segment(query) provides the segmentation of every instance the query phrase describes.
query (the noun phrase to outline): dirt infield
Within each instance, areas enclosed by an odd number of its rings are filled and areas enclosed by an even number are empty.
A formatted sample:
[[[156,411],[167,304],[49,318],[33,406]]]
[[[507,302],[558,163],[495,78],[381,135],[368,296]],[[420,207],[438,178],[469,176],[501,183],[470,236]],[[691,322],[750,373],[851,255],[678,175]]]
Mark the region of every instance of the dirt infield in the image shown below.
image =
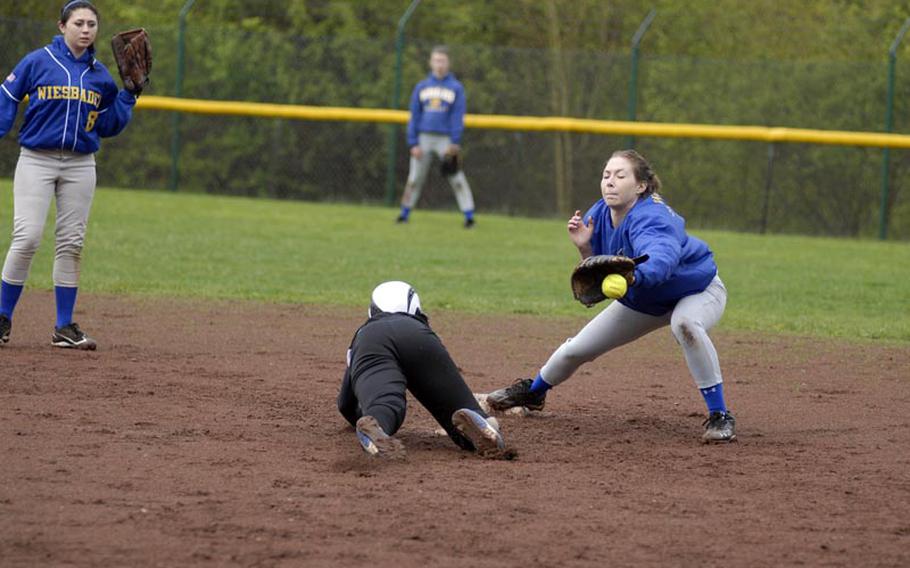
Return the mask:
[[[546,412],[527,418],[503,417],[505,436],[521,455],[515,462],[480,461],[437,435],[429,416],[414,404],[400,435],[410,454],[405,463],[373,463],[365,457],[334,406],[347,343],[366,310],[223,303],[214,304],[82,296],[76,318],[101,344],[98,352],[66,352],[49,346],[54,299],[47,293],[29,292],[18,309],[11,343],[0,349],[0,566],[711,566],[910,566],[910,348],[716,332],[729,400],[738,420],[739,443],[709,447],[699,444],[704,406],[668,331],[663,330],[591,364],[550,395]],[[531,317],[480,317],[432,312],[431,320],[475,390],[487,391],[533,371],[584,319],[545,320]]]

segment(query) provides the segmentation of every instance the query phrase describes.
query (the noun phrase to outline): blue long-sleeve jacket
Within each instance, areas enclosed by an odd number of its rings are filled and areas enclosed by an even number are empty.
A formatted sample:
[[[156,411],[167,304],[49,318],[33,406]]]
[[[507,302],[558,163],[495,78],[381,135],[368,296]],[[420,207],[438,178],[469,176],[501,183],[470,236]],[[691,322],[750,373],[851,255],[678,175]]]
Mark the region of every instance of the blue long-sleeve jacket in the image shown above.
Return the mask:
[[[96,152],[100,145],[100,138],[118,135],[130,121],[136,97],[125,90],[118,91],[116,83],[104,65],[94,58],[94,48],[90,48],[78,59],[74,58],[61,36],[56,36],[50,44],[26,55],[0,85],[0,138],[13,127],[19,105],[28,95],[28,104],[19,134],[19,145],[31,149],[63,149],[85,154]]]
[[[427,78],[417,84],[412,93],[410,103],[410,118],[408,123],[407,136],[408,147],[412,147],[418,144],[418,136],[422,131],[449,135],[453,144],[461,144],[466,106],[465,93],[462,84],[450,73],[440,80],[431,73]]]
[[[613,227],[609,208],[602,199],[593,205],[584,216],[586,223],[593,219],[595,225],[591,242],[593,254],[616,254],[634,257],[647,254],[650,258],[636,268],[634,284],[618,302],[634,310],[655,316],[662,315],[673,309],[678,301],[684,297],[704,291],[718,272],[712,252],[706,243],[685,233],[685,220],[674,211],[656,194],[639,199],[626,215],[618,228]]]

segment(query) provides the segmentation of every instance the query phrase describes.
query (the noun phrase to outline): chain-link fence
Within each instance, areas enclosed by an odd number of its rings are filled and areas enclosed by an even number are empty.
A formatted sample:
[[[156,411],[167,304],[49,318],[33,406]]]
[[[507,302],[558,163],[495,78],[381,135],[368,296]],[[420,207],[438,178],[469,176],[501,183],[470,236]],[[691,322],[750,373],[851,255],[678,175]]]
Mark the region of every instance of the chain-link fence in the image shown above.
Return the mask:
[[[694,227],[844,236],[877,236],[882,155],[881,149],[789,144],[774,145],[772,163],[764,143],[637,137],[635,146],[651,160],[664,183],[664,196]],[[179,190],[296,199],[384,203],[389,125],[196,115],[181,117],[179,156]],[[647,121],[780,126],[880,132],[884,121],[886,60],[854,63],[822,62],[739,61],[643,56],[639,64],[638,119]],[[192,25],[188,36],[183,97],[387,109],[393,89],[394,42],[367,39],[315,38]],[[469,113],[547,115],[624,120],[628,103],[629,54],[556,51],[455,45],[451,47],[453,70],[466,87]],[[473,187],[478,211],[550,217],[586,207],[598,198],[601,167],[611,151],[627,146],[627,138],[582,134],[538,133],[474,129],[465,134],[465,171]],[[115,187],[166,189],[171,181],[174,114],[160,111],[137,111],[129,128],[114,141],[108,140],[99,154],[99,184]],[[56,31],[53,24],[0,18],[0,73],[6,73],[29,51],[45,45]],[[910,151],[891,150],[890,237],[910,239]],[[152,94],[174,95],[178,28],[151,28],[155,52]],[[413,44],[406,47],[401,107],[405,108],[412,84],[425,76],[429,44]],[[910,61],[898,60],[895,132],[910,132]],[[419,207],[456,208],[446,183],[433,172]],[[12,176],[17,154],[13,134],[0,141],[0,176]],[[398,127],[395,185],[399,197],[408,169],[403,128]],[[99,59],[113,68],[106,40],[99,40]],[[102,37],[123,26],[105,20]]]

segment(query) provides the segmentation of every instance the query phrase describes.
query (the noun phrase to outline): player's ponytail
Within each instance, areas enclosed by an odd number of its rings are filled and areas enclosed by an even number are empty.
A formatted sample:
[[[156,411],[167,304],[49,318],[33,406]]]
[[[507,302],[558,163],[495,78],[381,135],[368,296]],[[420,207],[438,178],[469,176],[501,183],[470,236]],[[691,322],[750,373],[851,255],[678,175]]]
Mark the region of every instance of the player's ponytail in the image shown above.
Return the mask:
[[[611,157],[622,157],[629,161],[633,166],[633,174],[637,182],[644,182],[647,186],[641,196],[657,195],[662,186],[660,179],[651,167],[649,163],[643,156],[633,149],[615,151]]]

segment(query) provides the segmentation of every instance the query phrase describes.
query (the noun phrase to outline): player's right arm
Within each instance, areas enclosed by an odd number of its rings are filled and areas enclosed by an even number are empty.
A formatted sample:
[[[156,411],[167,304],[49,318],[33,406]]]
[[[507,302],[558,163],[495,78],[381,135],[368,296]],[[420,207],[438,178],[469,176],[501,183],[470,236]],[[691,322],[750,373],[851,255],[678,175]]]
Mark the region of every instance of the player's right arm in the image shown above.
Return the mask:
[[[30,58],[26,57],[22,60],[0,85],[0,139],[12,129],[18,110],[18,105],[25,97],[29,90],[31,69]]]
[[[568,223],[569,237],[578,249],[582,259],[606,253],[600,249],[603,231],[608,230],[609,225],[606,220],[609,210],[602,198],[589,208],[583,215],[577,210]]]
[[[412,93],[409,107],[410,115],[407,130],[407,143],[409,148],[418,147],[419,137],[418,125],[420,121],[422,113],[422,108],[419,97],[421,83],[417,83]]]
[[[581,214],[581,210],[576,210],[574,214],[569,220],[567,226],[568,233],[571,240],[578,249],[582,259],[589,257],[593,254],[592,249],[591,242],[595,226],[595,222],[593,218],[588,218],[586,223]]]
[[[360,418],[359,405],[353,390],[350,364],[347,364],[337,400],[337,406],[339,411],[342,415],[352,426],[356,426],[356,421]]]

